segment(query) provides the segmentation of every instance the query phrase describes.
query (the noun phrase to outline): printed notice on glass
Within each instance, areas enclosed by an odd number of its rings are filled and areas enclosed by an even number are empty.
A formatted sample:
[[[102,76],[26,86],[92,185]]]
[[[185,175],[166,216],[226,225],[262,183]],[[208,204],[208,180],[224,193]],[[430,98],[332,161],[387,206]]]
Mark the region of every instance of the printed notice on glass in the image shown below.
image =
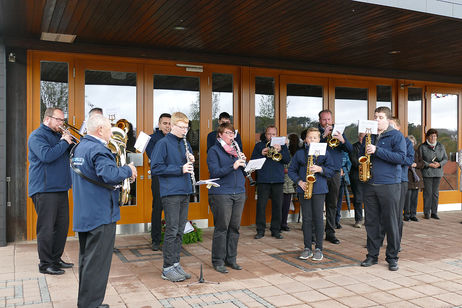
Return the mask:
[[[378,122],[374,120],[360,120],[359,123],[358,129],[358,133],[364,133],[377,134],[378,124]]]
[[[325,155],[326,153],[327,143],[315,143],[311,142],[309,146],[309,151],[308,155],[315,155],[313,156]]]

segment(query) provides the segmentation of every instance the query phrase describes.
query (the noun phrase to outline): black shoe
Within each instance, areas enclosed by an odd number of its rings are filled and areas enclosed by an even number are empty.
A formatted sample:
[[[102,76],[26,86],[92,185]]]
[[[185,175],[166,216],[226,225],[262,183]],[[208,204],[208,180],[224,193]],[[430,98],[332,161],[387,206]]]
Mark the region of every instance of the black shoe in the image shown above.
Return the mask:
[[[438,215],[436,214],[431,214],[431,218],[439,220],[440,219]]]
[[[216,265],[218,266],[214,266],[214,269],[219,272],[222,273],[227,273],[229,272],[224,265]]]
[[[338,229],[342,229],[342,225],[340,223],[336,224],[336,227],[334,228]]]
[[[63,268],[71,268],[75,265],[72,263],[68,263],[64,261],[61,259],[60,258],[56,265],[57,267],[62,269]]]
[[[389,266],[389,270],[392,271],[397,271],[399,269],[398,262],[397,260],[390,260],[389,262],[388,260]]]
[[[225,265],[235,270],[242,270],[242,267],[236,263],[227,263],[226,261]]]
[[[275,234],[272,234],[271,236],[276,238],[277,239],[283,239],[283,236],[279,233]]]
[[[369,267],[378,263],[377,259],[375,259],[371,257],[368,256],[360,265],[363,267]]]
[[[424,219],[430,219],[430,215],[428,214],[424,214]]]
[[[59,268],[55,265],[51,265],[45,269],[39,269],[39,272],[43,274],[56,275],[61,275],[65,273],[65,271]]]
[[[410,220],[416,222],[418,222],[420,220],[416,217],[410,217]]]
[[[264,237],[264,234],[258,233],[257,233],[254,238],[256,239],[260,239]]]
[[[286,226],[280,228],[282,229],[280,230],[285,231],[290,231],[291,230],[290,227]]]
[[[326,237],[326,241],[328,241],[334,244],[340,244],[340,240],[338,239],[334,236],[332,237]]]
[[[107,308],[111,307],[107,304],[102,304],[98,306],[96,307],[98,308]]]
[[[411,219],[408,217],[404,217],[403,219],[404,221],[408,221]]]
[[[154,251],[159,251],[160,249],[160,244],[158,243],[154,243],[153,241],[151,249]]]

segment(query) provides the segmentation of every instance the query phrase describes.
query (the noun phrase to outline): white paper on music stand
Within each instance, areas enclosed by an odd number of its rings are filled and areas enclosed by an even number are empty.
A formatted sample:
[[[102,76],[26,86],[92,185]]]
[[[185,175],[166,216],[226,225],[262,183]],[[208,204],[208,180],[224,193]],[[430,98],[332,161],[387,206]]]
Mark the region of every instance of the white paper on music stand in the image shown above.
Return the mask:
[[[246,167],[245,170],[247,172],[255,170],[257,170],[261,169],[266,160],[266,158],[259,158],[261,159],[257,159],[251,160],[248,162]]]
[[[192,225],[190,221],[187,221],[185,226],[184,233],[185,234],[189,233],[194,231],[194,227]]]
[[[214,181],[221,179],[219,178],[213,178],[215,179],[211,179],[201,180],[195,183],[198,185],[210,185],[216,187],[220,187],[220,185]]]
[[[332,130],[334,138],[337,132],[339,134],[342,135],[345,129],[345,124],[343,123],[339,123],[335,124]]]
[[[278,144],[282,146],[283,145],[285,145],[286,139],[285,135],[280,137],[273,137],[271,138],[271,142],[270,146],[275,146],[273,145]]]
[[[311,142],[309,146],[309,151],[308,155],[324,155],[326,154],[327,144],[328,143],[315,143]]]
[[[378,122],[374,120],[360,120],[359,122],[358,129],[358,133],[366,133],[366,130],[369,129],[371,134],[377,134],[378,124]]]
[[[146,147],[149,142],[151,138],[151,137],[142,131],[139,134],[134,146],[138,151],[142,153],[145,151]]]
[[[79,131],[80,134],[83,135],[86,133],[87,129],[86,121],[83,121],[82,125]]]

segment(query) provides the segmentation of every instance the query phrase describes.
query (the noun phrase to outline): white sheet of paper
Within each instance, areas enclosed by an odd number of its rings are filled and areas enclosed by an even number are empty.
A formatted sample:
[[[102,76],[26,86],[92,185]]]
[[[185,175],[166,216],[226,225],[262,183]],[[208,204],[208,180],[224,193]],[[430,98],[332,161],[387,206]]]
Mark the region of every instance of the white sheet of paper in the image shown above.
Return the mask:
[[[83,135],[86,133],[87,129],[86,121],[83,121],[82,125],[79,131],[80,134]]]
[[[213,178],[215,179],[211,179],[201,180],[195,183],[198,185],[207,185],[211,184],[209,185],[216,187],[220,187],[220,185],[214,181],[219,180],[219,178]]]
[[[282,146],[283,145],[285,145],[286,139],[286,137],[284,136],[280,137],[273,137],[271,138],[271,142],[270,146],[275,146],[273,145],[278,144]]]
[[[184,233],[185,234],[189,233],[194,231],[194,228],[190,222],[191,221],[187,221],[185,226]]]
[[[148,143],[151,138],[151,137],[142,131],[139,134],[134,146],[139,152],[143,153],[145,150]]]
[[[309,151],[308,155],[325,155],[326,153],[327,143],[310,143],[309,147]]]
[[[371,134],[377,134],[378,122],[374,120],[360,120],[359,122],[358,129],[358,133],[366,133],[366,130],[369,129]]]
[[[342,135],[345,129],[345,124],[343,123],[338,123],[336,124],[335,124],[332,131],[334,132],[338,132],[338,134]]]
[[[257,170],[261,169],[266,160],[266,158],[262,158],[258,159],[250,160],[247,164],[245,171],[248,172],[251,170]]]

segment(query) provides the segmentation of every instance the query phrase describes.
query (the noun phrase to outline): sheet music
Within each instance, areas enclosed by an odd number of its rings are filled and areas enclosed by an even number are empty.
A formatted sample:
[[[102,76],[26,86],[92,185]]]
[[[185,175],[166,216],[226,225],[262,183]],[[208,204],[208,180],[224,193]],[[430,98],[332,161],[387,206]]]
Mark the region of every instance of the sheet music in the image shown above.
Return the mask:
[[[324,155],[326,154],[327,144],[328,143],[315,143],[311,142],[309,146],[309,150],[308,155],[316,155],[314,156]]]
[[[374,120],[360,120],[359,122],[358,129],[358,133],[366,133],[366,130],[369,129],[371,134],[377,134],[378,124],[378,122]]]
[[[286,141],[286,137],[284,136],[280,137],[273,137],[271,138],[271,142],[270,146],[275,146],[273,145],[278,144],[282,146],[283,145],[285,145]]]
[[[246,168],[245,169],[246,172],[250,172],[252,170],[257,170],[261,169],[266,160],[266,158],[262,158],[258,159],[250,160],[247,164]]]
[[[339,123],[335,124],[332,130],[334,138],[336,134],[341,134],[339,135],[343,134],[343,133],[345,129],[345,124],[343,123]]]
[[[134,146],[138,151],[142,153],[145,151],[146,147],[149,142],[151,138],[151,137],[142,131],[141,131],[137,138]]]
[[[219,179],[221,178],[213,178],[215,179],[211,179],[201,180],[195,183],[198,185],[210,185],[216,187],[220,187],[220,185],[214,181],[220,180]]]

